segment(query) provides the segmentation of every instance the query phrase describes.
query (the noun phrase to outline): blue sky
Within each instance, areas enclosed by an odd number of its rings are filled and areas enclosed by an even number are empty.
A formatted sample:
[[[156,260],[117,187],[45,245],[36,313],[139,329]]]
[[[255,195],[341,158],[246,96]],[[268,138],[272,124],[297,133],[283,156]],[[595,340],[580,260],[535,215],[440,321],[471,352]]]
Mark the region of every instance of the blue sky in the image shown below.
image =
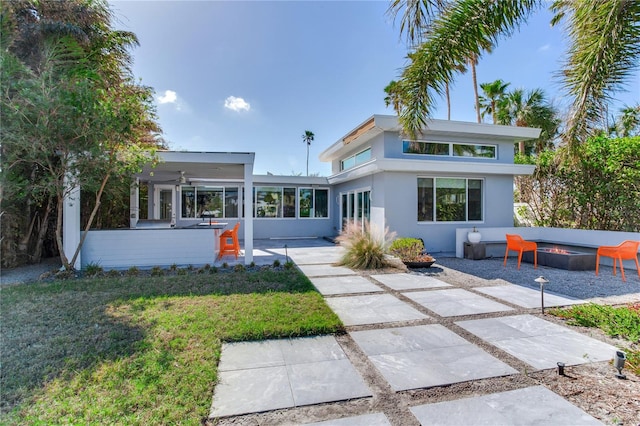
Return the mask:
[[[387,1],[123,1],[110,1],[115,13],[118,28],[134,32],[142,45],[134,50],[134,74],[144,84],[155,88],[160,124],[172,150],[256,152],[254,174],[306,174],[306,147],[301,137],[306,129],[315,133],[315,140],[310,147],[309,172],[330,175],[330,165],[319,161],[317,155],[373,114],[394,114],[384,103],[384,87],[399,75],[406,62],[407,46],[399,36],[399,28],[385,13],[388,5]],[[478,82],[490,82],[499,78],[511,84],[510,88],[543,88],[551,99],[562,105],[562,90],[556,75],[565,49],[564,34],[560,27],[549,27],[550,13],[545,10],[534,15],[513,38],[502,40],[491,54],[483,56],[477,68]],[[452,89],[452,120],[475,121],[471,75],[467,73],[458,77]],[[637,73],[625,92],[615,97],[623,104],[636,104],[640,98],[640,79]],[[443,99],[433,117],[446,119],[446,103]]]

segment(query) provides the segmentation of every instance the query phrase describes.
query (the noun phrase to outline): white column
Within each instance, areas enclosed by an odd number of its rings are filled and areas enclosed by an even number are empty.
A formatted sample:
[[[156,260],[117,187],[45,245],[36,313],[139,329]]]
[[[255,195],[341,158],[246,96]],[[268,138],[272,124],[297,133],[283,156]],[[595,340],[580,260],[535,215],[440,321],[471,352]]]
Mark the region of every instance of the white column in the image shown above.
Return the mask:
[[[244,186],[245,190],[244,209],[245,214],[244,227],[244,238],[245,260],[245,264],[247,265],[253,262],[253,164],[244,163]]]
[[[63,244],[65,256],[71,261],[80,242],[81,233],[80,214],[80,187],[76,186],[66,192],[63,205]],[[75,264],[71,265],[76,269],[81,269],[81,255],[78,255]]]
[[[139,208],[139,178],[135,178],[132,182],[130,188],[130,228],[136,228],[140,213]]]

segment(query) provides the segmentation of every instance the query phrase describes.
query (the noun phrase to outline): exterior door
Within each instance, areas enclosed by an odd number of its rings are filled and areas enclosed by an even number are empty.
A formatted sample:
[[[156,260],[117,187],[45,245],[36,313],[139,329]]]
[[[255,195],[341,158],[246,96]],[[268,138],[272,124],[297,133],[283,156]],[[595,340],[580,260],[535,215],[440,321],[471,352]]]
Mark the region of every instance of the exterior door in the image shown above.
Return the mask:
[[[173,185],[159,185],[155,187],[154,208],[154,219],[167,220],[175,221],[175,190]]]
[[[371,191],[368,189],[366,190],[356,190],[341,194],[341,209],[342,227],[344,228],[348,222],[356,222],[361,223],[364,227],[364,222],[370,220],[370,212],[371,208],[370,203],[370,195]]]

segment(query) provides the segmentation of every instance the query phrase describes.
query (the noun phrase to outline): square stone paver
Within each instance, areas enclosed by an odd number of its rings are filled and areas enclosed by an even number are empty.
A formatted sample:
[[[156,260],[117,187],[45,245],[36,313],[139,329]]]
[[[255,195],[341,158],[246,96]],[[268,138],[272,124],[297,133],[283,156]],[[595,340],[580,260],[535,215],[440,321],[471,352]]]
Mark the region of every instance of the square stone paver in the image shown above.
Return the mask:
[[[467,424],[488,425],[602,425],[598,420],[551,391],[542,386],[535,386],[526,388],[480,396],[411,407],[411,411],[422,425],[446,425],[455,426]]]
[[[366,295],[356,296],[334,297],[326,298],[325,301],[340,318],[344,324],[348,326],[357,325],[387,323],[394,322],[415,320],[428,318],[428,316],[418,311],[406,303],[389,294],[383,294],[379,295]]]
[[[516,374],[515,370],[439,324],[389,329],[384,329],[350,332],[352,337],[395,391],[437,386],[485,378]]]
[[[303,265],[298,265],[298,268],[308,277],[325,277],[329,276],[352,275],[356,275],[356,272],[348,268],[340,266],[333,266],[330,264],[305,264]]]
[[[433,277],[403,273],[393,274],[372,275],[372,278],[395,290],[404,291],[402,290],[421,289],[443,287],[449,287],[451,285]]]
[[[320,277],[310,278],[311,281],[321,294],[326,295],[348,294],[359,293],[383,292],[383,290],[364,277],[357,275],[352,276],[326,277]]]
[[[480,287],[474,288],[478,291],[506,301],[513,304],[527,308],[541,308],[541,294],[539,289],[534,289],[511,284],[507,285],[484,287]],[[544,296],[544,303],[545,307],[565,306],[569,305],[585,303],[585,301],[549,293],[545,291]]]
[[[309,264],[327,264],[334,263],[340,260],[344,253],[344,249],[339,246],[326,246],[324,247],[290,247],[286,252],[290,258],[292,260],[298,265]],[[285,254],[285,249],[278,249],[278,253]]]
[[[439,290],[405,293],[403,294],[423,306],[442,316],[446,317],[486,313],[514,310],[507,306],[462,289],[445,289]]]
[[[387,418],[384,413],[372,413],[363,415],[330,420],[314,423],[306,424],[310,426],[391,426]]]
[[[613,358],[615,348],[610,345],[531,315],[519,315],[496,318],[460,321],[456,324],[492,344],[507,352],[537,369],[555,368],[558,362],[563,362],[567,365],[576,365],[591,362],[607,361]]]
[[[266,411],[303,405],[328,402],[370,396],[371,392],[350,362],[333,336],[320,336],[320,337],[233,343],[223,345],[217,383],[214,393],[210,417],[220,417]]]

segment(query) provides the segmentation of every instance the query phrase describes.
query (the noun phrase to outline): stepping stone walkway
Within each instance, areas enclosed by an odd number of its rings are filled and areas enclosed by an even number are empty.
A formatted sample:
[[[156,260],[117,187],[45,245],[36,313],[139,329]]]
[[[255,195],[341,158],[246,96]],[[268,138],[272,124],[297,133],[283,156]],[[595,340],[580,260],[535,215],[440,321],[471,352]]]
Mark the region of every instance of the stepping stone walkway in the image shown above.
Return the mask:
[[[540,308],[540,291],[513,285],[477,287],[461,289],[434,277],[407,273],[381,274],[364,277],[348,268],[331,265],[342,255],[340,247],[290,247],[287,254],[310,279],[345,325],[349,334],[339,339],[344,346],[345,339],[353,341],[344,347],[332,336],[223,344],[210,417],[217,418],[340,401],[376,398],[380,392],[395,392],[449,385],[462,382],[522,374],[513,366],[497,358],[459,334],[462,329],[495,348],[493,353],[505,352],[536,369],[552,369],[558,361],[569,365],[611,360],[616,348],[530,314],[525,310]],[[515,390],[409,407],[406,416],[415,416],[415,423],[452,425],[467,424],[601,424],[597,420],[544,387],[532,386]],[[350,418],[330,409],[325,420],[312,425],[390,425],[389,412],[369,411],[366,404],[360,404],[361,413]],[[564,306],[583,302],[559,295],[545,294],[545,306]],[[389,390],[381,390],[377,384],[367,382],[373,371],[389,384]],[[465,320],[455,321],[448,318],[467,315]],[[274,249],[278,254],[285,255],[284,249]],[[358,357],[360,361],[352,364],[351,357]],[[482,313],[484,318],[467,318]]]

